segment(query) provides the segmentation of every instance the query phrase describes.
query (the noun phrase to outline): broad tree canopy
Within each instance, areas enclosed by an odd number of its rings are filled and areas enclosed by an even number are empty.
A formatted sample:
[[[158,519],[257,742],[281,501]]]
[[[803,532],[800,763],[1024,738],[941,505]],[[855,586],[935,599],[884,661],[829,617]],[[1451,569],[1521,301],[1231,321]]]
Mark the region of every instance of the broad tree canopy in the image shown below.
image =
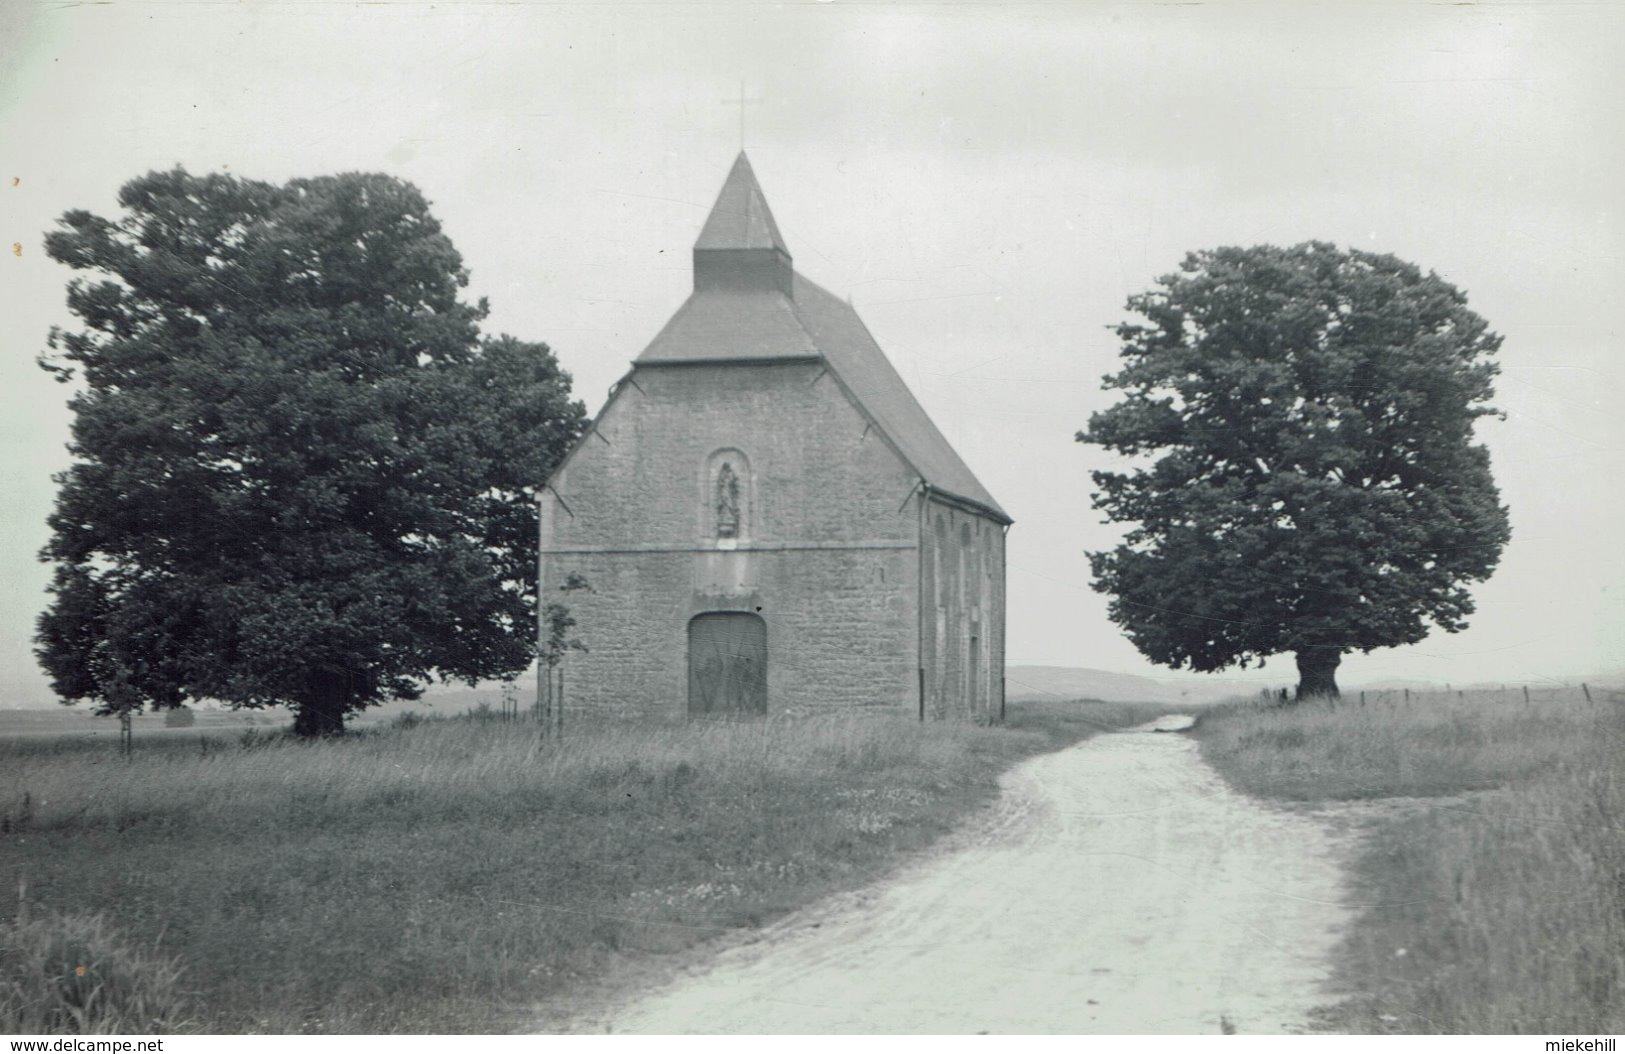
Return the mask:
[[[1129,457],[1127,470],[1095,470],[1094,505],[1112,521],[1133,524],[1117,549],[1090,554],[1097,590],[1110,595],[1109,615],[1148,659],[1170,666],[1210,672],[1290,651],[1298,656],[1301,694],[1336,694],[1334,672],[1342,654],[1421,641],[1431,624],[1454,633],[1475,609],[1466,584],[1488,578],[1511,534],[1483,446],[1474,442],[1474,421],[1495,412],[1489,405],[1500,340],[1453,285],[1400,259],[1315,242],[1291,247],[1224,248],[1194,253],[1152,290],[1129,298],[1128,309],[1144,319],[1120,323],[1122,369],[1104,382],[1122,401],[1094,415],[1078,439]]]
[[[52,604],[39,621],[38,654],[60,695],[118,709],[212,697],[243,706],[292,704],[302,733],[340,731],[346,713],[389,698],[412,698],[434,676],[471,680],[513,674],[535,657],[535,492],[581,426],[583,411],[546,346],[479,336],[485,305],[459,298],[467,279],[460,257],[415,188],[389,176],[364,174],[294,180],[284,186],[177,170],[139,177],[122,188],[117,219],[71,211],[45,242],[50,256],[90,276],[72,281],[67,300],[81,327],[52,333],[42,365],[74,384],[73,465],[63,474],[45,559],[56,564]]]

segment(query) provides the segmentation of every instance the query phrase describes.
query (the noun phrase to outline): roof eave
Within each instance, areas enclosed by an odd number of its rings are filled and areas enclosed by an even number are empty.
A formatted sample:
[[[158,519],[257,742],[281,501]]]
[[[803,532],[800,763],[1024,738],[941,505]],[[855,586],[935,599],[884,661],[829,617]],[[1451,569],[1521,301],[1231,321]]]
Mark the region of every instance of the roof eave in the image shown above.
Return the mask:
[[[633,360],[633,369],[669,366],[750,365],[766,365],[786,363],[804,364],[824,361],[824,355],[814,352],[788,355],[752,356],[657,358]]]
[[[1004,525],[1013,524],[1013,519],[996,507],[936,486],[908,455],[887,429],[849,386],[834,363],[830,362],[827,356],[820,356],[828,372],[850,403],[909,471],[921,480],[921,489],[928,495],[938,495],[944,502],[992,519]]]
[[[1001,509],[938,487],[926,481],[922,486],[927,497],[961,509],[993,520],[1005,526],[1013,525],[1014,520]]]
[[[598,412],[585,423],[580,433],[541,484],[540,490],[553,489],[553,483],[564,471],[580,449],[584,446],[617,398],[631,379],[636,368],[634,363],[634,367],[630,369],[609,387],[605,402]]]

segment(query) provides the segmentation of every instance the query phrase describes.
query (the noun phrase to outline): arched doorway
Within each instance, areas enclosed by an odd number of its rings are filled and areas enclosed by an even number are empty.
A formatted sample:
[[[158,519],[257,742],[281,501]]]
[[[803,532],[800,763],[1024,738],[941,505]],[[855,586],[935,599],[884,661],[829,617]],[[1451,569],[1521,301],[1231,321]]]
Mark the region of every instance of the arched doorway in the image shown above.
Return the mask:
[[[766,624],[758,615],[746,612],[708,612],[695,616],[688,624],[689,716],[719,716],[765,714],[767,710],[767,643]]]

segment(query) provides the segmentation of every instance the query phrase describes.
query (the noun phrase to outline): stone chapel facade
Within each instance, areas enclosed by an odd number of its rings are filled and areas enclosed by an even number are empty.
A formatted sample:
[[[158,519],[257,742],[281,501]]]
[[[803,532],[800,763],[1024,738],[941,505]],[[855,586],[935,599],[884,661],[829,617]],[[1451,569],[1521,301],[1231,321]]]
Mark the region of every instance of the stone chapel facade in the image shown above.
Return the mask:
[[[586,651],[568,652],[566,706],[575,715],[675,720],[711,714],[750,714],[855,707],[896,708],[925,717],[995,720],[1002,716],[1005,637],[1005,532],[1012,522],[933,425],[850,305],[797,274],[747,159],[739,155],[693,250],[694,292],[617,383],[589,430],[550,478],[541,498],[541,598],[567,604]],[[561,591],[576,575],[588,588]]]

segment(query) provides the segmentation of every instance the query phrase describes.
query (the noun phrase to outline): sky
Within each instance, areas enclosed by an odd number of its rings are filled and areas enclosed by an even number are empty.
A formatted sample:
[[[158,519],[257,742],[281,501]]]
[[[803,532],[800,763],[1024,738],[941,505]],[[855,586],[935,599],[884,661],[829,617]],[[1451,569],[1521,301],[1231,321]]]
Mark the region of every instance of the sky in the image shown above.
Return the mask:
[[[470,295],[490,298],[489,329],[551,344],[591,411],[688,293],[692,242],[742,140],[799,270],[853,303],[937,424],[1016,522],[1009,536],[1008,659],[1171,677],[1142,659],[1105,616],[1106,598],[1090,590],[1086,551],[1112,547],[1122,531],[1091,510],[1089,471],[1105,461],[1072,437],[1112,396],[1099,382],[1114,369],[1124,303],[1197,248],[1320,240],[1399,255],[1457,284],[1505,340],[1497,403],[1506,417],[1480,423],[1515,533],[1467,631],[1345,659],[1340,680],[1547,683],[1625,671],[1625,497],[1625,375],[1616,302],[1625,289],[1623,8],[1603,3],[1110,4],[1106,3],[621,3],[13,2],[0,6],[0,503],[0,705],[47,698],[30,644],[49,569],[37,561],[67,440],[69,393],[34,365],[51,325],[71,325],[62,297],[71,272],[43,256],[42,237],[69,208],[111,214],[125,180],[175,165],[272,181],[344,171],[384,171],[420,186],[471,270]],[[1285,656],[1257,675],[1281,685],[1296,680]]]

